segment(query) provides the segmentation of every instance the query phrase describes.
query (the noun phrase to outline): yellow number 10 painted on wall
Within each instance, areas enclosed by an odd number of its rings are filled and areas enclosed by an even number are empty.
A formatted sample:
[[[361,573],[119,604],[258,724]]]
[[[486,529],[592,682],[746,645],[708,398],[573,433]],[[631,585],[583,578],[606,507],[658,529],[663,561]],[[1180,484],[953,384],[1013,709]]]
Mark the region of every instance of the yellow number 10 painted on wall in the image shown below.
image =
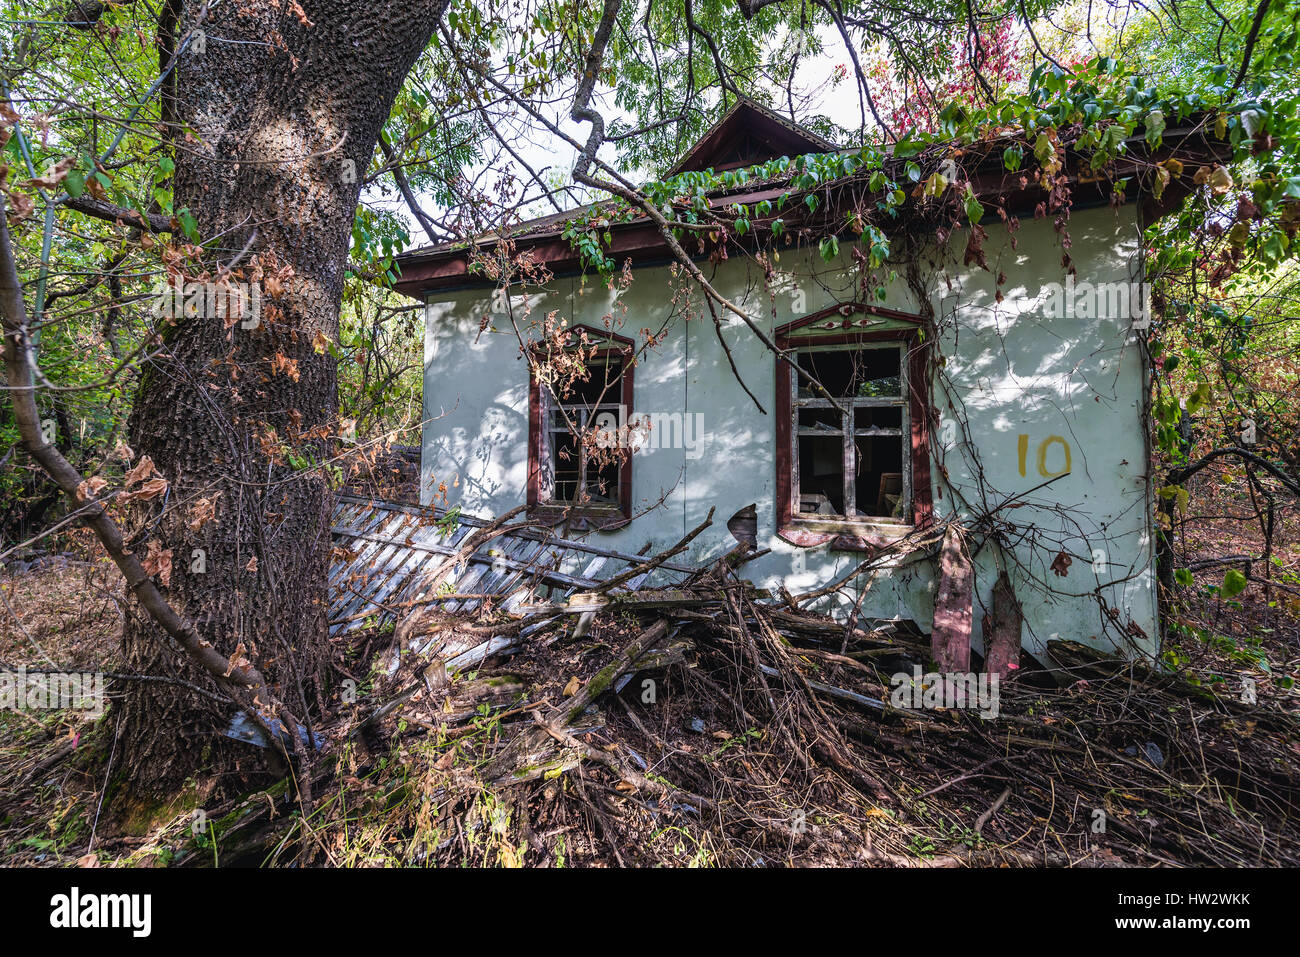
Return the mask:
[[[1051,435],[1039,443],[1037,450],[1037,470],[1041,476],[1050,478],[1065,474],[1071,471],[1071,446],[1063,437],[1056,435]],[[1052,471],[1047,468],[1046,461],[1048,449],[1055,443],[1060,443],[1064,453],[1064,467],[1059,470]],[[1021,433],[1018,437],[1018,459],[1019,473],[1022,477],[1026,475],[1026,461],[1029,444],[1029,436]]]

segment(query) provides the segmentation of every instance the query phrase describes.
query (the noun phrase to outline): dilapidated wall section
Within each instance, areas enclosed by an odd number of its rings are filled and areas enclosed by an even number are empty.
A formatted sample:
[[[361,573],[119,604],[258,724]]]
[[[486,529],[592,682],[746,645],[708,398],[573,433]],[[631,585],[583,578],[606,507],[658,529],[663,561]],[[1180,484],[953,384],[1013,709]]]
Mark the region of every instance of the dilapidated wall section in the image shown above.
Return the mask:
[[[1082,307],[1074,316],[1059,316],[1051,284],[1064,284],[1059,243],[1048,222],[1024,223],[1014,250],[1005,232],[992,226],[986,248],[989,271],[960,264],[965,235],[953,235],[950,249],[928,251],[940,264],[919,263],[940,335],[935,383],[934,506],[939,518],[997,511],[1003,544],[976,540],[975,646],[981,649],[982,622],[998,572],[1006,569],[1025,610],[1023,645],[1034,653],[1055,636],[1129,650],[1153,651],[1157,632],[1149,492],[1145,471],[1144,364],[1127,309]],[[759,547],[772,549],[745,569],[759,587],[814,588],[856,567],[862,554],[791,546],[775,535],[775,362],[770,352],[734,317],[724,333],[745,382],[767,409],[763,415],[736,381],[707,314],[668,267],[646,267],[620,292],[597,280],[566,277],[510,301],[513,323],[490,287],[435,293],[427,310],[423,503],[439,497],[477,516],[495,516],[523,502],[527,481],[528,373],[514,328],[550,313],[600,328],[611,315],[621,334],[642,342],[641,330],[664,331],[663,342],[636,368],[634,414],[686,411],[699,433],[688,430],[680,447],[641,451],[633,461],[633,512],[661,505],[618,531],[591,533],[596,542],[625,551],[670,546],[716,507],[715,524],[692,543],[692,559],[716,557],[734,545],[725,520],[752,502],[757,508]],[[782,254],[769,281],[751,261],[737,257],[708,269],[718,290],[760,318],[766,331],[822,309],[861,298],[848,244],[834,263],[793,247]],[[1069,224],[1078,283],[1127,284],[1136,273],[1140,235],[1131,209],[1077,211]],[[860,607],[863,616],[912,618],[929,630],[936,587],[934,564],[926,560],[875,574]],[[922,311],[901,270],[883,305],[913,313]],[[998,303],[994,276],[1005,274]]]

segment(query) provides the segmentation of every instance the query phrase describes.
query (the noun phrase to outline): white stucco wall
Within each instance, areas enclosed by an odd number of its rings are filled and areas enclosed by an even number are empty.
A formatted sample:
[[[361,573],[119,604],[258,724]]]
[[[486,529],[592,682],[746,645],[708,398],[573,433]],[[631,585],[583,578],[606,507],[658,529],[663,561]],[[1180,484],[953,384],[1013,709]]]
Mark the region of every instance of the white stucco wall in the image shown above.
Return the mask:
[[[959,265],[966,234],[955,233],[945,267],[934,274],[929,295],[939,317],[944,370],[932,396],[948,426],[935,434],[935,512],[972,515],[1009,499],[1023,504],[1002,514],[1015,527],[1004,552],[986,546],[976,558],[976,646],[982,648],[981,622],[999,566],[1007,569],[1027,617],[1022,642],[1033,653],[1054,636],[1151,652],[1157,632],[1151,529],[1143,420],[1144,369],[1129,317],[1106,310],[1093,318],[1049,318],[1049,283],[1064,283],[1059,243],[1048,222],[1027,221],[1013,251],[1003,228],[991,224],[986,248],[991,272]],[[725,327],[728,343],[747,384],[768,411],[762,415],[735,381],[707,316],[686,319],[672,300],[675,281],[667,268],[646,267],[619,298],[596,278],[562,278],[527,296],[533,319],[555,310],[570,321],[602,328],[605,315],[627,316],[620,333],[641,342],[640,330],[667,328],[664,342],[635,369],[635,412],[701,412],[705,439],[698,458],[681,449],[657,449],[636,455],[633,476],[634,513],[665,496],[664,506],[617,531],[591,533],[596,543],[629,551],[671,545],[716,507],[714,525],[693,542],[692,560],[714,558],[735,544],[725,525],[731,514],[751,503],[757,505],[759,545],[773,550],[744,568],[758,586],[806,589],[850,570],[861,554],[791,547],[775,535],[775,361],[762,344],[735,318]],[[491,288],[434,293],[427,307],[423,502],[444,482],[449,503],[486,518],[523,503],[527,478],[528,374],[511,323],[493,308]],[[837,264],[791,248],[781,255],[775,282],[765,287],[760,270],[739,257],[707,270],[719,291],[759,317],[765,331],[824,308],[859,299],[847,243]],[[1131,210],[1078,210],[1069,222],[1078,281],[1125,283],[1136,273],[1139,234]],[[875,577],[862,603],[863,616],[914,618],[928,631],[935,588],[934,568],[924,563]],[[1071,472],[1039,490],[1038,446],[1052,437],[1045,463],[1050,472],[1063,468],[1063,442],[1070,444]],[[915,313],[915,299],[899,278],[883,305]],[[1076,557],[1063,577],[1048,568],[1061,550]],[[994,275],[1005,272],[1002,303],[995,302]],[[1026,436],[1025,476],[1020,474],[1020,435]],[[1120,617],[1104,614],[1095,591],[1099,594]],[[488,329],[477,335],[483,314],[494,314]]]

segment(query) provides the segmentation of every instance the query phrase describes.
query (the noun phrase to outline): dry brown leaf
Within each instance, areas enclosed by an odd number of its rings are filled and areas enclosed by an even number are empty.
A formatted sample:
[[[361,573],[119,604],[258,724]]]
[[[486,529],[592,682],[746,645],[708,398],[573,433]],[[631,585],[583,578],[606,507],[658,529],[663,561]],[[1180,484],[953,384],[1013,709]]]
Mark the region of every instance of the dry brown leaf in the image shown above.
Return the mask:
[[[150,456],[145,455],[140,460],[127,474],[125,481],[125,486],[128,490],[134,485],[144,481],[157,472],[154,462]]]
[[[66,177],[76,162],[75,158],[67,157],[47,169],[42,176],[35,177],[30,180],[30,186],[48,190],[56,188]]]
[[[35,209],[35,201],[29,195],[17,190],[8,193],[11,208],[10,221],[15,222],[21,221],[31,215]]]
[[[210,498],[204,497],[196,500],[189,509],[187,527],[192,531],[198,531],[207,523],[213,520],[215,516],[215,506],[217,499],[222,495],[220,491]]]
[[[573,676],[563,690],[563,695],[567,697],[576,694],[581,686],[581,682],[577,676]]]
[[[251,573],[256,573],[258,566],[258,560],[254,555],[249,561],[245,567],[245,570]]]
[[[282,353],[277,353],[272,360],[272,374],[285,374],[295,382],[299,381],[300,375],[298,367],[298,360],[289,358]]]
[[[1208,182],[1211,187],[1212,191],[1215,195],[1221,195],[1225,194],[1232,189],[1234,184],[1231,176],[1225,168],[1217,165],[1208,178]]]
[[[142,566],[147,574],[157,577],[160,584],[164,587],[169,587],[172,568],[173,549],[163,549],[160,542],[152,539],[148,544],[146,554],[142,561]]]
[[[119,501],[126,502],[137,500],[150,500],[164,493],[170,485],[165,478],[157,476],[150,479],[135,490],[122,493],[119,497]]]
[[[79,501],[86,501],[99,495],[99,493],[107,484],[106,480],[98,476],[94,476],[85,480],[78,485],[76,492]]]
[[[228,678],[236,669],[245,669],[251,667],[252,663],[247,657],[247,649],[243,642],[239,642],[235,650],[228,659],[230,667],[225,674]]]

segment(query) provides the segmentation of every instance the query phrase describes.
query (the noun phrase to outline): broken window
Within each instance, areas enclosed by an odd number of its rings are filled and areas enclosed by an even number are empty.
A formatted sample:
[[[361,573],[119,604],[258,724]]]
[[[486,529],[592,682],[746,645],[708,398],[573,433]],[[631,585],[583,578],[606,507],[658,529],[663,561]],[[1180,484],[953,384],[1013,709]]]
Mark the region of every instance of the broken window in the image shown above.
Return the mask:
[[[630,460],[626,420],[631,401],[631,348],[613,342],[581,352],[581,368],[563,362],[563,375],[549,375],[543,383],[534,378],[530,403],[530,460],[529,505],[562,510],[569,514],[600,518],[626,517],[630,512]]]
[[[567,394],[552,401],[548,426],[550,465],[554,479],[550,501],[566,504],[618,506],[619,481],[623,465],[617,438],[619,430],[622,363],[621,357],[606,354],[586,362],[587,379],[574,383]]]
[[[899,340],[852,345],[816,345],[797,348],[793,355],[801,374],[790,374],[792,423],[791,476],[793,518],[814,521],[905,521],[911,512],[910,430],[906,354],[907,344]]]

